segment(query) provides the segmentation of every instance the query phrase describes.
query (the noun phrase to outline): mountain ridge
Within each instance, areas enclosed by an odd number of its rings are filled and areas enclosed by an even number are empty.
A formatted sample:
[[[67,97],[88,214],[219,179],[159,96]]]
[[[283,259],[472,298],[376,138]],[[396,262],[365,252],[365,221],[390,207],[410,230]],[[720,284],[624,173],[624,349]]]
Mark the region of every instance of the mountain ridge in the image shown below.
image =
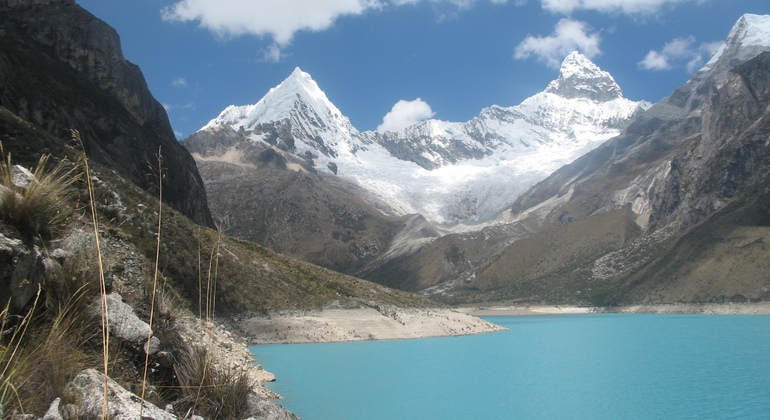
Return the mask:
[[[322,172],[332,173],[358,185],[378,197],[379,209],[392,216],[420,213],[437,225],[478,224],[492,221],[515,196],[554,169],[615,134],[631,116],[647,108],[648,104],[625,99],[613,78],[579,53],[573,53],[565,59],[561,82],[554,81],[548,89],[556,90],[559,83],[572,98],[566,98],[554,92],[542,92],[513,107],[493,106],[482,110],[478,116],[463,124],[432,119],[417,123],[398,132],[359,132],[326,97],[309,75],[298,68],[283,82],[271,90],[257,104],[238,107],[230,106],[207,124],[201,131],[211,130],[214,126],[228,126],[236,131],[243,130],[251,140],[265,142],[284,151],[304,158]],[[592,99],[586,87],[592,81],[598,85],[592,92],[603,100]],[[498,185],[487,182],[491,170]],[[267,112],[268,103],[276,106]],[[493,202],[489,197],[501,197]]]

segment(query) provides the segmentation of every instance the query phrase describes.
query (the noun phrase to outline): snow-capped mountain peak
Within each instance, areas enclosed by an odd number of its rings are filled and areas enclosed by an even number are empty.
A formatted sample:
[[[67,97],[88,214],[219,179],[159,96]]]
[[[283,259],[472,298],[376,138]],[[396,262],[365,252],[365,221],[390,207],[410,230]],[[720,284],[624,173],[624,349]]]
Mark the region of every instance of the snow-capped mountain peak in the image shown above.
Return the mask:
[[[709,61],[700,71],[708,71],[718,67],[718,63],[723,62],[725,68],[729,68],[737,62],[742,62],[754,57],[759,53],[767,49],[770,45],[770,15],[766,15],[744,14],[735,24],[732,28],[725,42],[718,48]]]
[[[345,152],[356,146],[350,144],[351,136],[357,132],[348,119],[328,98],[311,76],[297,67],[282,83],[271,89],[257,104],[242,106],[229,106],[216,118],[210,121],[202,130],[218,126],[227,125],[236,130],[242,129],[249,133],[254,140],[266,140],[266,136],[271,138],[276,136],[277,126],[287,127],[293,140],[285,147],[298,154],[309,152],[313,155],[320,153],[327,156],[334,156],[339,152]]]
[[[565,58],[560,69],[559,77],[548,85],[545,92],[556,94],[569,99],[576,98],[585,98],[597,101],[608,101],[622,97],[622,92],[612,76],[607,72],[602,70],[588,58],[578,52],[574,51]]]
[[[283,82],[269,91],[260,101],[253,105],[239,106],[229,106],[216,118],[210,121],[203,129],[221,125],[230,125],[236,130],[242,127],[246,129],[253,129],[257,124],[293,118],[291,114],[301,111],[307,114],[310,110],[315,114],[312,118],[320,120],[316,123],[339,123],[352,127],[347,119],[341,112],[327,97],[310,75],[297,67]]]

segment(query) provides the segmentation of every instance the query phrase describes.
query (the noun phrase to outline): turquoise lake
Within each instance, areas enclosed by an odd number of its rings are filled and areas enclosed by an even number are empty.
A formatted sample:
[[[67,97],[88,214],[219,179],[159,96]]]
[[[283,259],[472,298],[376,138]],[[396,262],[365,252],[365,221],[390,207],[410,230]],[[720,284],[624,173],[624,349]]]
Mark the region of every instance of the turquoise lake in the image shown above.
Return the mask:
[[[285,398],[277,402],[304,419],[714,419],[770,419],[770,315],[664,315],[592,314],[514,317],[490,317],[485,319],[510,329],[503,332],[471,336],[409,340],[251,346],[258,361],[279,378],[270,388]]]

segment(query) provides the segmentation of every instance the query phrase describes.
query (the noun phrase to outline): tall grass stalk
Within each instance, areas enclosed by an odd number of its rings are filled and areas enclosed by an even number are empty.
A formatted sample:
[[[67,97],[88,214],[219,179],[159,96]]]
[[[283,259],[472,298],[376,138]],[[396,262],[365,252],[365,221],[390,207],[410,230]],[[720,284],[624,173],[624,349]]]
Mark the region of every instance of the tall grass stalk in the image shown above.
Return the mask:
[[[209,265],[207,278],[206,297],[206,320],[210,322],[214,319],[216,288],[216,283],[218,272],[221,238],[221,231],[219,229],[216,244],[212,247],[209,259]]]
[[[159,264],[161,244],[161,235],[163,208],[162,200],[163,198],[163,187],[162,150],[159,146],[157,157],[158,163],[158,198],[159,202],[158,207],[158,214],[156,246],[151,297],[149,323],[150,327],[147,338],[146,345],[142,379],[141,394],[140,396],[143,401],[145,397],[147,378],[147,374],[149,362],[149,349],[153,331],[152,330],[154,318],[156,294],[157,290],[157,283],[159,272]],[[142,418],[143,406],[141,406],[139,418]]]
[[[83,152],[82,157],[82,161],[86,178],[89,197],[89,204],[94,233],[99,275],[101,315],[102,322],[101,327],[103,353],[102,351],[103,367],[103,372],[106,379],[108,376],[109,370],[109,327],[106,284],[103,265],[97,214],[94,196],[94,188],[92,182],[90,170],[84,144],[78,130],[71,129],[72,139],[79,144]],[[109,413],[107,404],[108,400],[108,387],[107,382],[105,379],[103,387],[103,398],[102,415],[103,419],[107,419]]]
[[[16,399],[22,413],[24,412],[23,402],[19,394],[18,390],[14,384],[15,380],[22,376],[21,368],[23,365],[17,356],[19,352],[20,347],[26,336],[26,332],[36,308],[41,292],[41,288],[38,284],[38,289],[31,310],[25,315],[17,326],[15,326],[8,346],[3,346],[0,356],[4,364],[2,373],[0,375],[1,384],[0,385],[0,403],[5,407],[9,400],[9,393],[12,392]],[[7,322],[9,316],[10,300],[0,315],[2,322],[0,325],[1,330],[6,332]],[[10,348],[14,349],[9,354]]]

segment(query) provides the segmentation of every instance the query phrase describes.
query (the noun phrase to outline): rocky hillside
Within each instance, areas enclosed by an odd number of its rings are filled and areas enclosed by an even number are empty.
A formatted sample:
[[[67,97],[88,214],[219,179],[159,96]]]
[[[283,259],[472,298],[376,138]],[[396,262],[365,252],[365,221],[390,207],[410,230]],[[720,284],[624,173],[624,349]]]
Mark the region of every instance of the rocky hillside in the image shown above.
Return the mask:
[[[265,143],[249,141],[245,134],[225,127],[195,133],[183,142],[196,159],[201,175],[205,180],[211,207],[223,232],[232,236],[263,245],[275,251],[344,273],[353,274],[382,254],[403,224],[398,218],[385,215],[354,192],[365,196],[365,192],[351,183],[316,170],[308,160],[295,157]]]
[[[70,129],[78,129],[89,157],[116,170],[125,178],[148,190],[155,188],[153,171],[157,173],[159,152],[165,169],[173,168],[173,176],[164,177],[164,201],[202,225],[213,226],[202,182],[191,157],[177,142],[163,107],[152,96],[139,69],[123,57],[118,35],[115,30],[77,5],[74,0],[1,0],[0,5],[0,105],[56,137],[69,137]],[[25,148],[16,155],[21,158],[38,150]]]

